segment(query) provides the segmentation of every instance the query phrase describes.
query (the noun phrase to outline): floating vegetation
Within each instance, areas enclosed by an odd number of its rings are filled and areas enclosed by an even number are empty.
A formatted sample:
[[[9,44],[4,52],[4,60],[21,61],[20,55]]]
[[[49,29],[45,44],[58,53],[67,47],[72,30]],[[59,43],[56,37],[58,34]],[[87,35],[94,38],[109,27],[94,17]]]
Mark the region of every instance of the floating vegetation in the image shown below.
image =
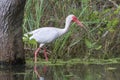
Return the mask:
[[[86,60],[82,59],[84,60],[78,58],[72,59],[66,61],[59,59],[55,62],[57,63],[52,63],[50,59],[47,63],[44,59],[42,60],[37,62],[36,64],[40,65],[38,64],[42,65],[41,64],[49,65],[53,66],[51,65],[69,65],[82,64],[102,64],[100,65],[107,64],[119,64],[120,62],[120,58],[106,59],[92,59]],[[30,60],[27,60],[27,64],[30,65],[28,64],[34,65],[34,62]]]

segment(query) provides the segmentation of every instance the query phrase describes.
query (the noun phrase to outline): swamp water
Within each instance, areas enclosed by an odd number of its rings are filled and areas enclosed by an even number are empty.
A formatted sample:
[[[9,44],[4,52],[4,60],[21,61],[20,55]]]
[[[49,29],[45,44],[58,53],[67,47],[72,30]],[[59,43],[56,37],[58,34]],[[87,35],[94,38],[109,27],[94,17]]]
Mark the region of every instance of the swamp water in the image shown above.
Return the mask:
[[[28,64],[24,66],[17,66],[11,67],[7,66],[5,67],[1,66],[0,69],[0,80],[120,80],[120,64],[116,63],[112,64],[84,64],[76,63],[78,64],[74,64],[70,65],[71,64],[58,65],[52,64],[54,65],[37,64],[31,64],[33,65]]]

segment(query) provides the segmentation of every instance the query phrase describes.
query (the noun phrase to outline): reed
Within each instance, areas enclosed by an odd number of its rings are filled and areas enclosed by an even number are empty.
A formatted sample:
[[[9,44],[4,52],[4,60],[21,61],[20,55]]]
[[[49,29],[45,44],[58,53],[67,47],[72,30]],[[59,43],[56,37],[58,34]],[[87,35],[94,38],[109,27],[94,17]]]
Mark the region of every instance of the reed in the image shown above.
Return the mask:
[[[25,9],[24,21],[23,28],[23,32],[25,33],[33,30],[43,26],[54,26],[59,28],[63,28],[64,27],[65,17],[70,14],[73,14],[79,17],[80,22],[81,20],[88,30],[88,32],[86,32],[82,29],[77,26],[78,25],[72,24],[68,33],[58,39],[53,43],[49,47],[49,51],[50,49],[52,53],[51,58],[55,57],[64,59],[69,58],[77,57],[86,59],[91,57],[94,58],[109,58],[119,56],[120,48],[120,33],[118,29],[119,29],[120,25],[119,16],[120,18],[120,6],[113,6],[115,5],[108,1],[101,1],[81,0],[39,0],[41,1],[33,0],[28,0]],[[25,44],[26,44],[30,45],[26,47],[28,47],[32,46],[25,42]],[[33,46],[32,48],[37,48],[37,46]],[[103,6],[104,4],[104,8]]]

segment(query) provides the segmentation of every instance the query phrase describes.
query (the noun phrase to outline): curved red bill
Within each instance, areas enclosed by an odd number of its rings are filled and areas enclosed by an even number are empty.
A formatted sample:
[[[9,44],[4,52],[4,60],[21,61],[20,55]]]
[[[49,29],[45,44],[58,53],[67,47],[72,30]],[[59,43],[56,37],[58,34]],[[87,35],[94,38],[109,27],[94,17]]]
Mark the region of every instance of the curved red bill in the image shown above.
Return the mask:
[[[75,22],[81,27],[85,29],[85,31],[88,31],[84,25],[77,19],[73,22]]]
[[[73,18],[72,21],[76,22],[79,26],[83,28],[87,31],[86,27],[74,16],[71,18]]]
[[[74,21],[80,26],[83,27],[83,24],[78,20]]]

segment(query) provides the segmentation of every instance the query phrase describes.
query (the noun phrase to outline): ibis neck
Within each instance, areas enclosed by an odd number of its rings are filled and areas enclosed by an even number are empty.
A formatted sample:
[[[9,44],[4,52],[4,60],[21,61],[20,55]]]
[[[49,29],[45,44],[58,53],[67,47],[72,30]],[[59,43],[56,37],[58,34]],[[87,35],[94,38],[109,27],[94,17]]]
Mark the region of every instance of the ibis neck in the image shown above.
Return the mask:
[[[68,30],[70,26],[71,21],[67,21],[66,19],[65,28],[63,29],[64,31],[65,34]]]

